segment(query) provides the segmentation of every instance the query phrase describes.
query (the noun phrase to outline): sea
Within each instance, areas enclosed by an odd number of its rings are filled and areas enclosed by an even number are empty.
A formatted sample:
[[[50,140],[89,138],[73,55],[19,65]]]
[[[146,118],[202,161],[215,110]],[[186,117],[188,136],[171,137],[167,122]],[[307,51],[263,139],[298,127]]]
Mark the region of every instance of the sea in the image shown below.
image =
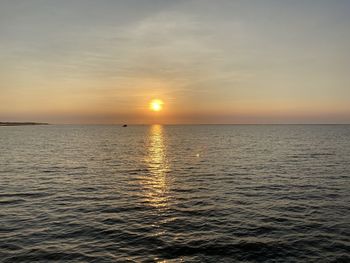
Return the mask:
[[[50,125],[46,126],[24,126],[0,127],[0,262],[285,262],[350,262],[350,125],[130,125],[126,128],[119,125]]]

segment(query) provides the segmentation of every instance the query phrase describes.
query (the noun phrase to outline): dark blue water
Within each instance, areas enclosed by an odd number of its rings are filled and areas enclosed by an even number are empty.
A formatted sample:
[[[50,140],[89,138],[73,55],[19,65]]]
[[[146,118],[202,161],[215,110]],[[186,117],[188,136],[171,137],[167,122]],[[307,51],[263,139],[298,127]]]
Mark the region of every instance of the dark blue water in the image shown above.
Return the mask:
[[[125,128],[117,126],[52,126],[0,127],[0,262],[172,262],[305,262],[350,262],[349,252],[350,246],[350,125],[265,125],[231,126],[227,125],[177,126],[132,126]]]

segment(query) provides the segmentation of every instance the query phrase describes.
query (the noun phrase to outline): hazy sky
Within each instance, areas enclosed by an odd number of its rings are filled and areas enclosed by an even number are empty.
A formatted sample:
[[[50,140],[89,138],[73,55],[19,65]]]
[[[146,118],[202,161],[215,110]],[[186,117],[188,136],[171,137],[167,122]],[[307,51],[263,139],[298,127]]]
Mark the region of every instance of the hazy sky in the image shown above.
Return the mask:
[[[38,0],[0,0],[0,121],[42,121],[54,123],[285,123],[350,123],[350,1],[346,0],[255,0],[193,0]],[[148,102],[154,97],[164,100],[164,110],[159,113],[149,112]]]

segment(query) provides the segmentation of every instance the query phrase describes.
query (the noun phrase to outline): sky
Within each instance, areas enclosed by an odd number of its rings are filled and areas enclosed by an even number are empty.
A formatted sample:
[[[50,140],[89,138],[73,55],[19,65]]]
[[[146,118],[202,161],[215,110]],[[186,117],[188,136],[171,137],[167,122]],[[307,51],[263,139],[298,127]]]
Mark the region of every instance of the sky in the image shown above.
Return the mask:
[[[187,123],[350,123],[350,1],[344,0],[240,0],[98,0],[0,0],[0,121],[33,121],[55,123],[99,124],[122,123],[138,124],[161,123],[175,124]],[[160,99],[164,102],[162,112],[152,112],[149,108],[149,102],[153,99]]]

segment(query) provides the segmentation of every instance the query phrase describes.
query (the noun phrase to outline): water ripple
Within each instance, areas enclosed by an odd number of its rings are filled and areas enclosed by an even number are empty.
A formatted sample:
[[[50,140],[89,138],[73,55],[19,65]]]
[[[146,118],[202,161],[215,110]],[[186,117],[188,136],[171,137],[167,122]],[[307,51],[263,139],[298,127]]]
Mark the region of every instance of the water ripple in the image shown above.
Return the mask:
[[[273,126],[215,126],[211,125],[191,126],[131,126],[126,129],[115,126],[53,126],[43,127],[9,127],[0,130],[0,250],[1,262],[259,262],[350,262],[349,178],[350,172],[350,126]]]

